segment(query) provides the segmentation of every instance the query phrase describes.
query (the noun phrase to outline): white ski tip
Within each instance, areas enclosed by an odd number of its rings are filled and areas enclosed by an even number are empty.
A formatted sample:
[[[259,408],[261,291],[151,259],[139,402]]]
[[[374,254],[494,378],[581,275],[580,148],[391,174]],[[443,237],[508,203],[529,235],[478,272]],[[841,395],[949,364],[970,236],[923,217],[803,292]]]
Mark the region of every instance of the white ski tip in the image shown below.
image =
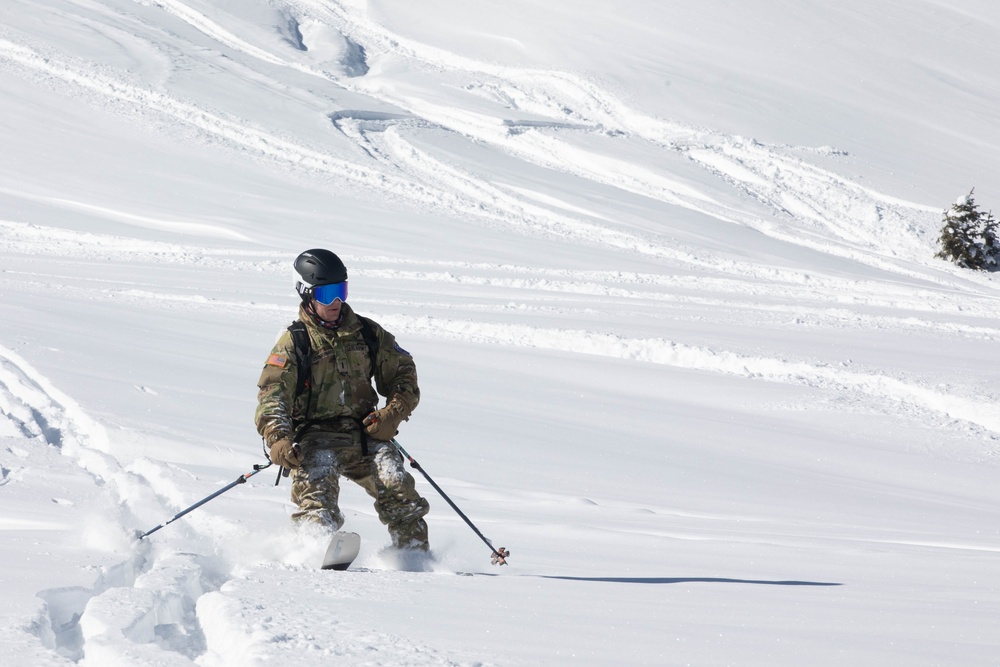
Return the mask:
[[[323,560],[322,569],[346,570],[359,554],[361,542],[360,534],[351,532],[335,532],[332,537]]]

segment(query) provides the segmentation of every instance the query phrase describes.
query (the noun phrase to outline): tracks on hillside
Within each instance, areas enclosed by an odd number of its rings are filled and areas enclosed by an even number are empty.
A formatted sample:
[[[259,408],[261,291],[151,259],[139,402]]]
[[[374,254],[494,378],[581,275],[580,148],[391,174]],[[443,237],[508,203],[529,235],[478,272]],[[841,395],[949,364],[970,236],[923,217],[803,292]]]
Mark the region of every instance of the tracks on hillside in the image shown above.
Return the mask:
[[[302,43],[240,34],[242,24],[220,10],[211,16],[182,0],[161,0],[151,3],[243,59],[306,74],[371,98],[378,106],[399,108],[402,113],[330,110],[331,123],[373,160],[366,163],[331,153],[326,147],[211,109],[202,102],[181,99],[162,89],[152,89],[109,70],[0,38],[0,59],[30,76],[70,89],[117,113],[147,122],[154,118],[191,129],[205,140],[290,170],[315,175],[420,208],[511,229],[529,237],[542,236],[662,258],[678,266],[738,277],[762,277],[776,269],[691,248],[658,232],[634,230],[613,220],[574,210],[566,201],[557,206],[540,203],[537,196],[497,185],[489,175],[433,154],[412,140],[413,133],[448,133],[478,145],[488,145],[534,168],[551,170],[751,229],[779,241],[863,264],[893,274],[945,285],[952,279],[931,258],[929,233],[936,227],[939,211],[877,193],[808,162],[809,155],[839,153],[833,148],[811,149],[765,145],[751,139],[684,125],[636,111],[596,84],[576,74],[551,70],[507,67],[471,59],[405,38],[370,20],[356,3],[286,0],[279,11]],[[357,63],[339,70],[310,61],[307,38],[318,30],[340,35],[368,58],[397,61],[416,73],[442,75],[472,99],[489,99],[488,112],[441,105],[368,82]],[[701,185],[707,177],[728,184],[732,194],[723,203]],[[615,154],[623,141],[640,147],[648,161],[623,160]]]

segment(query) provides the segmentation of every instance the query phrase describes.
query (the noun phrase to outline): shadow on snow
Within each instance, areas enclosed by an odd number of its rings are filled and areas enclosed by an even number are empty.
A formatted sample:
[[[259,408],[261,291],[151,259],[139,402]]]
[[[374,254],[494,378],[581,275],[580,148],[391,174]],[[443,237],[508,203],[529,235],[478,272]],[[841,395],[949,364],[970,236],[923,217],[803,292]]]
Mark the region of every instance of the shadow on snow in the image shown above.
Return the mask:
[[[844,585],[836,582],[820,582],[788,580],[784,581],[738,579],[734,578],[690,577],[586,577],[543,575],[535,575],[541,578],[558,580],[612,583],[657,584],[712,583],[784,586],[797,586],[830,587]]]

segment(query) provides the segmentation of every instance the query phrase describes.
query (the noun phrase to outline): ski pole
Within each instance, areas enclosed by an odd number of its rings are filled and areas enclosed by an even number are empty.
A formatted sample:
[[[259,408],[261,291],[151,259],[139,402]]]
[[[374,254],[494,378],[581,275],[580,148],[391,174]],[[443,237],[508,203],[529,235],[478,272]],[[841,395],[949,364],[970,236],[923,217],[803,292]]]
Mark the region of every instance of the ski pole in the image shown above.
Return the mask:
[[[253,467],[253,471],[242,475],[238,479],[180,512],[168,520],[143,534],[138,537],[139,541],[203,505],[238,485],[245,483],[251,477],[272,465],[269,461],[266,465],[256,464]]]
[[[503,547],[494,548],[490,540],[483,535],[482,533],[420,465],[402,446],[394,437],[390,442],[398,449],[401,454],[409,460],[411,467],[419,471],[433,487],[448,503],[465,522],[491,550],[492,554],[492,564],[507,565],[506,559],[511,553]]]

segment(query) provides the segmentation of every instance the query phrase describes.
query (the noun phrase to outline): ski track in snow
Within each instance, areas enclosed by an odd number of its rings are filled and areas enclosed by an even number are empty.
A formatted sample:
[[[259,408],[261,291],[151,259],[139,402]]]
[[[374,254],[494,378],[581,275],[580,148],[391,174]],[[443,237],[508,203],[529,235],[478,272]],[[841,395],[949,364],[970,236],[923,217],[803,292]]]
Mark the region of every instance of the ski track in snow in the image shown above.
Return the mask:
[[[456,188],[453,180],[444,188],[403,175],[366,167],[300,144],[244,122],[173,98],[167,94],[128,83],[123,79],[93,69],[82,63],[72,65],[0,38],[0,57],[48,79],[55,79],[112,101],[115,111],[128,113],[136,117],[145,115],[164,116],[176,123],[193,128],[207,138],[227,145],[239,152],[250,152],[266,160],[280,163],[291,169],[308,171],[357,187],[361,187],[448,214],[484,219],[496,225],[521,227],[526,232],[571,239],[588,243],[608,239],[615,245],[636,251],[698,263],[670,249],[653,246],[647,241],[585,223],[531,204],[511,204],[510,197],[503,197],[501,202],[487,202],[484,197],[468,197],[468,187]]]
[[[590,81],[570,73],[501,66],[466,58],[410,40],[391,32],[366,17],[364,6],[349,2],[318,3],[310,0],[292,4],[327,17],[345,35],[365,46],[366,52],[403,59],[415,68],[464,72],[473,79],[465,88],[487,94],[512,111],[536,114],[552,119],[548,122],[529,121],[525,123],[457,111],[452,107],[430,105],[425,101],[394,96],[358,81],[340,83],[404,108],[428,122],[489,144],[532,164],[566,172],[593,181],[745,225],[785,242],[794,243],[907,275],[920,275],[880,255],[889,251],[910,262],[929,255],[927,242],[919,239],[924,230],[914,219],[940,213],[935,209],[882,195],[788,154],[788,147],[768,147],[756,141],[682,125],[634,111]],[[625,163],[572,146],[569,142],[540,131],[545,126],[640,138],[664,149],[680,153],[772,209],[777,216],[813,226],[828,237],[823,240],[807,240],[800,229],[784,232],[777,225],[723,206],[697,190],[636,165]],[[411,148],[409,153],[427,164],[426,174],[451,174],[454,181],[475,183],[474,191],[494,190],[489,183],[466,174],[459,176]],[[361,142],[371,143],[362,127],[357,136]],[[404,153],[396,136],[396,155]],[[632,250],[646,251],[633,243]],[[387,118],[386,126],[398,122]]]
[[[38,591],[37,596],[45,602],[45,613],[27,628],[47,648],[75,662],[86,656],[90,664],[123,665],[140,656],[144,664],[191,665],[190,660],[162,648],[173,628],[182,628],[181,635],[193,626],[193,603],[200,593],[200,569],[193,556],[171,555],[150,561],[147,543],[135,546],[131,557],[114,566],[104,567],[91,588],[56,588]],[[141,503],[141,481],[123,470],[108,452],[107,438],[102,427],[87,416],[77,403],[56,389],[16,353],[0,347],[0,433],[9,438],[21,438],[56,448],[65,456],[73,460],[92,477],[94,484],[105,489],[125,506]],[[8,450],[22,457],[29,470],[34,459],[29,452],[13,447]],[[18,478],[18,472],[3,468],[3,485]],[[122,536],[105,535],[109,541],[122,543]],[[14,635],[26,630],[10,629]]]
[[[957,304],[948,292],[915,291],[875,282],[861,290],[857,284],[823,278],[788,285],[778,292],[772,283],[764,290],[752,281],[641,274],[549,270],[520,267],[455,263],[419,271],[390,258],[353,258],[357,275],[399,283],[453,285],[476,290],[480,300],[492,292],[508,296],[517,292],[525,295],[522,308],[507,302],[479,306],[478,312],[526,313],[533,309],[572,310],[567,301],[577,296],[600,297],[599,303],[588,298],[588,308],[632,309],[643,304],[708,307],[727,314],[734,308],[745,308],[746,298],[753,297],[751,312],[758,320],[810,318],[814,326],[885,327],[958,333],[993,341],[1000,333],[995,327],[961,324],[954,316],[995,318],[997,305],[993,297],[970,298]],[[928,410],[1000,433],[1000,425],[990,400],[954,396],[876,372],[857,372],[819,363],[704,349],[661,338],[644,338],[605,332],[545,329],[525,324],[501,324],[442,316],[416,317],[386,313],[379,318],[402,333],[431,338],[439,336],[470,343],[550,349],[745,377],[756,380],[803,385],[865,395],[875,402],[892,404],[897,411],[900,404],[915,415]],[[238,275],[257,270],[285,276],[289,259],[279,260],[253,250],[228,250],[145,241],[0,221],[0,251],[22,254],[51,254],[103,261],[134,261],[194,264]],[[226,309],[236,314],[253,311],[284,315],[285,305],[229,300],[198,294],[183,295],[156,290],[153,284],[101,288],[65,286],[85,298],[144,301],[153,297],[166,307]],[[409,306],[476,313],[478,308],[430,301]],[[852,299],[852,311],[839,306],[844,292],[870,294],[863,305]],[[860,314],[857,305],[905,313],[900,316]],[[732,300],[697,296],[704,291],[733,294]],[[916,317],[918,313],[949,317],[944,321]],[[559,301],[549,304],[537,294],[559,296]],[[399,268],[367,268],[379,264],[395,265]]]
[[[507,118],[482,116],[394,96],[355,77],[342,76],[295,59],[304,57],[299,49],[280,55],[270,49],[290,47],[280,40],[254,45],[223,26],[226,16],[210,17],[177,0],[151,2],[224,46],[250,58],[310,74],[407,110],[413,117],[343,112],[332,113],[336,126],[375,160],[369,168],[249,123],[132,83],[104,67],[100,70],[0,38],[0,58],[48,82],[59,81],[98,99],[114,111],[142,119],[160,116],[190,128],[212,141],[295,170],[301,170],[445,213],[516,229],[525,234],[555,237],[668,259],[689,266],[743,277],[765,277],[776,269],[692,253],[604,224],[542,206],[456,166],[446,164],[407,142],[398,129],[406,127],[439,128],[495,147],[522,160],[750,227],[773,238],[865,264],[892,273],[947,285],[946,270],[933,262],[925,234],[938,211],[882,195],[796,158],[787,147],[767,147],[755,141],[685,126],[636,112],[586,79],[569,73],[503,67],[458,56],[393,34],[365,17],[363,8],[349,3],[287,2],[289,20],[328,27],[377,57],[402,59],[415,69],[456,71],[470,77],[469,91],[487,91],[512,112],[542,115],[552,121],[512,121]],[[682,155],[774,211],[774,221],[722,206],[701,191],[638,166],[584,151],[559,135],[582,131],[628,136]],[[560,130],[553,135],[542,131],[546,126]],[[803,224],[817,233],[804,234]]]
[[[862,373],[821,365],[745,355],[689,346],[662,339],[645,339],[583,331],[541,329],[522,325],[485,325],[472,321],[446,320],[430,317],[383,316],[381,320],[392,329],[426,337],[445,337],[464,342],[525,347],[562,351],[663,365],[684,369],[739,376],[762,381],[809,386],[845,394],[864,395],[876,405],[896,404],[891,409],[883,408],[886,414],[908,413],[917,418],[927,410],[977,425],[993,433],[1000,434],[1000,417],[996,411],[996,397],[972,398],[947,394],[913,382],[876,373]]]
[[[45,601],[46,615],[36,621],[31,630],[45,647],[75,662],[85,657],[94,664],[123,665],[122,656],[142,656],[142,664],[191,665],[190,659],[167,648],[171,631],[186,635],[196,627],[192,607],[200,592],[200,567],[192,556],[173,554],[153,558],[149,542],[132,545],[130,557],[114,566],[102,568],[92,587],[49,588],[36,594]],[[105,429],[85,414],[77,403],[58,390],[16,353],[0,347],[0,424],[44,445],[56,446],[65,457],[76,462],[125,511],[157,501],[146,479],[124,469],[110,453]],[[108,543],[126,545],[129,538],[124,533],[103,536]],[[25,463],[30,466],[33,457],[26,454]]]
[[[644,338],[609,332],[543,328],[526,324],[504,324],[445,316],[410,316],[386,311],[378,316],[385,325],[408,336],[449,339],[467,343],[553,350],[742,377],[753,380],[806,386],[865,397],[888,414],[904,412],[916,416],[930,412],[1000,433],[1000,418],[996,417],[993,397],[962,397],[931,388],[911,379],[892,377],[877,370],[857,371],[829,362],[793,360],[692,346],[662,338]],[[589,308],[634,308],[636,304],[705,306],[726,314],[739,307],[749,293],[756,299],[751,310],[755,317],[811,318],[815,325],[873,328],[886,327],[961,333],[973,338],[996,340],[1000,335],[996,328],[910,317],[868,316],[836,307],[841,284],[817,288],[794,285],[783,295],[753,293],[753,286],[739,281],[710,282],[712,292],[733,291],[733,301],[701,298],[689,292],[706,288],[705,281],[661,276],[556,271],[547,272],[521,267],[457,265],[446,271],[418,271],[402,269],[369,269],[364,266],[381,260],[360,260],[359,275],[400,283],[456,285],[508,295],[515,289],[527,295],[553,293],[560,300],[546,307],[544,297],[524,309],[507,303],[480,307],[479,312],[529,313],[533,309],[571,310],[565,302],[577,295],[600,296],[601,302],[587,301]],[[9,233],[0,250],[34,253],[33,243],[71,255],[110,260],[126,249],[133,260],[207,264],[237,275],[253,269],[285,275],[287,261],[253,258],[253,251],[228,251],[116,238],[0,222]],[[118,286],[97,289],[66,285],[66,293],[78,291],[82,298],[143,302],[153,298],[164,307],[225,309],[236,315],[257,311],[269,317],[284,317],[288,308],[282,303],[271,304],[224,299],[196,294],[185,295],[155,290],[154,285]],[[884,294],[873,293],[867,305],[930,314],[975,314],[973,299],[956,306],[946,292],[937,297],[901,290],[897,295],[886,289]],[[406,304],[411,308],[461,309],[467,314],[476,314],[477,308],[431,302]],[[981,316],[993,316],[996,306],[993,299],[983,299]],[[832,302],[826,307],[803,307],[809,301]],[[763,295],[776,303],[759,304]]]
[[[121,534],[104,534],[101,541],[121,545],[121,551],[132,553],[126,559],[111,567],[102,567],[92,587],[51,588],[36,593],[45,603],[45,617],[37,619],[30,630],[45,647],[74,662],[86,658],[86,664],[117,666],[138,664],[191,665],[194,657],[207,649],[195,611],[196,600],[210,587],[211,573],[204,570],[201,557],[183,553],[155,553],[150,541],[129,544],[131,536],[123,534],[127,527],[120,526]],[[64,456],[76,462],[126,513],[126,523],[138,523],[130,511],[153,508],[163,514],[163,490],[169,490],[169,482],[153,483],[156,479],[170,477],[163,466],[144,460],[126,469],[111,455],[105,430],[84,413],[78,404],[55,388],[16,353],[0,347],[0,424],[6,432],[58,448]],[[181,496],[176,490],[171,494],[174,506],[180,506]],[[28,466],[33,458],[25,453]]]
[[[398,280],[526,290],[540,290],[565,295],[595,295],[626,300],[644,299],[738,307],[753,297],[753,308],[800,314],[836,314],[845,302],[845,292],[852,306],[887,308],[901,312],[934,313],[995,319],[1000,303],[992,294],[963,294],[963,302],[957,302],[950,290],[915,289],[877,281],[866,282],[800,274],[771,274],[766,284],[747,278],[712,278],[704,276],[585,271],[457,262],[428,262],[385,257],[345,257],[358,267],[359,275],[391,281]],[[292,255],[278,260],[268,251],[222,248],[150,241],[0,220],[0,253],[70,257],[109,262],[143,262],[200,266],[235,273],[250,271],[287,275]],[[965,327],[951,323],[941,325],[946,331],[963,330],[988,334],[994,330],[988,327]],[[732,294],[733,301],[708,300],[695,296],[698,292]],[[936,326],[931,322],[911,321],[916,326]],[[810,303],[828,304],[825,308],[809,307]],[[789,304],[771,306],[761,300]],[[865,319],[863,315],[851,313],[854,318]],[[417,271],[410,266],[429,266]],[[399,268],[378,268],[381,264]]]

